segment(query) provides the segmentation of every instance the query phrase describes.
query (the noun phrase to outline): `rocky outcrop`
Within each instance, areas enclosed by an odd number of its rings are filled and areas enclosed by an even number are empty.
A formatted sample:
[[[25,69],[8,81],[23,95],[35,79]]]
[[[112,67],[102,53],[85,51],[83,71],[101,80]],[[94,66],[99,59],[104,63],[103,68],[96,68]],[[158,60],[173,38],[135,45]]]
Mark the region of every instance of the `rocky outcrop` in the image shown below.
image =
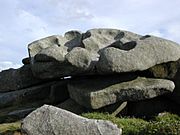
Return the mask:
[[[53,135],[72,135],[70,134],[77,135],[121,135],[122,133],[122,129],[120,129],[115,125],[109,121],[100,120],[96,120],[84,118],[62,109],[51,106],[45,105],[40,108],[39,108],[30,114],[23,120],[22,125],[22,129],[25,134],[30,135],[46,135],[44,134]]]
[[[21,119],[37,108],[45,104],[50,104],[77,114],[96,111],[101,112],[107,112],[115,116],[127,115],[147,117],[167,110],[179,114],[180,96],[180,45],[172,41],[150,35],[144,36],[123,30],[111,29],[91,29],[84,33],[77,31],[72,31],[66,32],[63,36],[59,35],[53,35],[33,42],[28,45],[29,57],[23,59],[21,63],[25,64],[19,69],[10,69],[0,72],[0,122],[4,122],[8,120],[12,121]],[[57,117],[57,122],[59,122],[59,117],[52,113],[56,110],[59,112],[57,108],[46,106],[42,108],[48,108],[39,120],[46,121],[46,118]],[[56,123],[49,122],[46,126],[50,126],[56,129]],[[28,122],[34,120],[34,112],[31,118],[26,119]],[[103,123],[91,125],[94,129]],[[48,132],[56,134],[52,128]],[[87,128],[85,124],[82,130]],[[92,133],[88,129],[87,133]],[[26,131],[30,132],[27,127]],[[100,129],[96,134],[99,134]]]
[[[150,68],[158,64],[176,61],[180,58],[180,49],[177,43],[164,39],[153,36],[143,36],[133,33],[125,31],[112,29],[92,29],[83,34],[73,32],[77,34],[72,34],[72,31],[68,33],[69,35],[73,35],[70,41],[67,39],[67,33],[64,37],[60,36],[53,36],[42,39],[34,42],[29,45],[29,54],[31,59],[31,63],[33,74],[39,78],[52,78],[63,77],[82,74],[84,75],[91,74],[99,74],[120,73],[127,72],[142,71]],[[45,57],[46,61],[45,60],[43,64],[38,61],[44,58],[41,57]],[[56,48],[54,53],[50,53],[55,49],[52,48]],[[69,59],[70,56],[74,56],[73,58]],[[63,48],[68,51],[62,51]],[[52,75],[53,71],[57,73]],[[64,43],[57,43],[61,41]],[[45,71],[44,65],[47,69]],[[78,53],[78,57],[75,56]],[[71,46],[70,49],[67,47]],[[77,68],[72,68],[75,66]]]
[[[53,105],[63,102],[69,98],[69,94],[67,88],[67,81],[60,80],[58,81],[50,81],[50,82],[38,85],[23,89],[6,92],[0,93],[0,111],[1,109],[0,116],[0,123],[2,122],[6,122],[8,119],[8,122],[13,122],[11,121],[19,120],[23,118],[27,115],[32,111],[38,107],[39,107],[45,103],[48,104],[53,104]]]
[[[31,63],[34,63],[34,56],[40,52],[42,50],[52,46],[59,46],[63,44],[63,46],[66,41],[66,39],[65,39],[61,36],[55,35],[53,36],[47,37],[33,42],[28,45],[28,49],[30,58],[31,59]]]
[[[84,37],[82,41],[85,48],[90,51],[94,52],[98,52],[103,49],[107,47],[115,47],[123,49],[123,44],[133,41],[139,40],[138,39],[142,36],[131,32],[119,30],[113,29],[91,29],[93,30],[88,30],[84,35]]]
[[[29,88],[16,91],[11,92],[3,93],[0,94],[0,108],[2,108],[14,105],[23,104],[28,102],[39,101],[37,100],[47,99],[49,97],[50,93],[50,88],[52,84],[53,83],[47,83],[49,84],[45,84],[37,86],[36,86]]]
[[[180,67],[180,58],[178,61],[165,63],[156,65],[148,69],[148,70],[152,75],[153,77],[157,78],[161,78],[174,79],[175,77],[175,75],[176,77],[178,73],[177,72]]]
[[[75,82],[68,85],[68,89],[70,94],[70,97],[76,101],[78,103],[84,106],[89,108],[96,109],[118,102],[129,101],[135,101],[148,99],[156,97],[173,91],[175,86],[173,82],[168,80],[158,79],[149,79],[140,77],[134,80],[123,82],[118,83],[117,84],[118,80],[113,80],[113,78],[110,78],[106,77],[108,78],[95,79],[91,80],[89,79],[83,80],[79,80]]]
[[[142,71],[154,66],[158,64],[165,63],[173,61],[177,61],[180,57],[180,49],[178,45],[176,43],[166,40],[152,36],[149,37],[142,40],[140,40],[140,39],[136,41],[136,46],[132,49],[128,51],[126,51],[112,47],[107,48],[103,50],[100,56],[100,58],[98,62],[97,68],[99,72],[103,72],[103,74],[107,72],[110,73],[114,72],[116,73],[127,72]]]
[[[0,73],[0,93],[3,92],[12,91],[21,89],[26,88],[31,86],[36,85],[43,82],[43,80],[38,79],[33,76],[30,65],[25,65],[20,68],[18,69],[11,69],[5,70],[1,72]]]
[[[69,48],[62,46],[63,47],[59,46],[51,46],[42,50],[36,55],[35,56],[34,58],[36,62],[45,62],[54,61],[63,62],[65,59],[65,55],[68,53],[67,50]]]

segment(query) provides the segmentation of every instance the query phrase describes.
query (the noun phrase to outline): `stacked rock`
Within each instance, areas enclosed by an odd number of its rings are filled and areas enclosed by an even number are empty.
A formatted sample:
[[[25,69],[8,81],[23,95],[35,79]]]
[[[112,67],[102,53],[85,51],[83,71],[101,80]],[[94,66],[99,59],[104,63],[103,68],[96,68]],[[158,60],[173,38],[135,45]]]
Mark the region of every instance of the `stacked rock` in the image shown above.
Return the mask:
[[[41,80],[37,78],[34,77],[32,73],[30,64],[27,64],[18,69],[10,69],[0,72],[0,123],[15,121],[23,118],[38,107],[39,107],[46,103],[47,104],[51,104],[53,105],[68,99],[69,95],[67,89],[67,85],[66,81],[60,82],[62,81],[52,80]]]
[[[113,29],[92,29],[84,33],[77,31],[70,31],[65,33],[64,36],[56,35],[44,38],[33,42],[28,45],[29,58],[23,59],[24,66],[18,69],[9,69],[0,73],[0,110],[2,110],[0,116],[6,118],[11,116],[21,118],[25,116],[33,110],[43,104],[51,104],[78,114],[88,111],[103,111],[118,115],[124,109],[124,115],[143,116],[151,116],[164,111],[171,111],[179,114],[180,94],[180,47],[177,43],[164,39],[150,35],[142,36],[131,32]]]

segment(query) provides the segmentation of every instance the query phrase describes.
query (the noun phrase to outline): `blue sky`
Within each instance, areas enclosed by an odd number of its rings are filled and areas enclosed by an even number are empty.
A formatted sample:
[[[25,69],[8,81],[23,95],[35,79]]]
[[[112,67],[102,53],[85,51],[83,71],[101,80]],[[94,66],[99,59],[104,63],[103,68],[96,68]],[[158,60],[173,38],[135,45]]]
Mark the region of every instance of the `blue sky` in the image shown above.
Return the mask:
[[[55,34],[62,34],[67,31],[72,29],[84,31],[93,28],[105,27],[121,29],[135,32],[141,34],[151,34],[169,39],[180,43],[180,0],[134,0],[65,0],[39,0],[35,1],[29,0],[0,0],[0,70],[9,68],[10,66],[15,68],[21,66],[21,59],[28,56],[27,44],[37,39],[47,36]]]

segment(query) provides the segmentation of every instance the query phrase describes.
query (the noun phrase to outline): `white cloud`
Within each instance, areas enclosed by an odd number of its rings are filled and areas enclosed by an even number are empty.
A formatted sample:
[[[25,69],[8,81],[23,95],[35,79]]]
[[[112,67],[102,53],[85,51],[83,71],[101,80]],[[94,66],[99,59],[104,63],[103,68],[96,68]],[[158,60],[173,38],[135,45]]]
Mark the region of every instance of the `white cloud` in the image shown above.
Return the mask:
[[[170,39],[180,43],[180,8],[176,5],[180,5],[180,1],[178,0],[169,1],[159,0],[150,0],[146,1],[138,0],[113,0],[109,1],[99,0],[96,1],[92,0],[47,0],[46,1],[42,0],[35,1],[25,0],[2,0],[0,3],[0,16],[1,20],[0,27],[0,61],[11,61],[15,63],[20,63],[22,58],[28,55],[27,52],[27,44],[35,40],[49,35],[56,34],[62,34],[68,30],[77,29],[84,31],[96,27],[106,27],[113,28],[124,29],[135,32],[141,34],[154,34],[154,35]]]
[[[108,27],[113,28],[124,29],[135,32],[141,34],[153,34],[157,36],[163,37],[174,41],[180,43],[180,24],[179,26],[180,18],[180,10],[177,5],[180,5],[180,1],[178,0],[174,0],[173,2],[169,1],[159,0],[151,0],[147,1],[137,0],[126,0],[118,1],[120,0],[104,1],[100,0],[95,2],[93,1],[89,7],[90,11],[90,13],[92,16],[88,23],[89,27]]]
[[[0,63],[0,71],[5,70],[11,68],[17,69],[18,68],[22,66],[23,65],[13,63],[9,61],[3,61],[1,62]]]
[[[76,2],[73,1],[75,0],[63,0],[59,1],[55,0],[50,0],[46,1],[42,0],[34,1],[28,1],[26,0],[26,2],[21,2],[19,6],[22,9],[27,11],[36,16],[40,17],[43,21],[48,22],[48,24],[54,25],[54,27],[57,26],[67,26],[67,24],[71,24],[71,25],[75,24],[77,20],[81,20],[88,19],[91,17],[90,11],[88,8],[88,2],[83,0],[76,0]],[[51,25],[50,27],[52,27]]]
[[[104,27],[118,29],[126,29],[129,27],[125,25],[119,21],[115,19],[110,17],[100,16],[94,16],[91,20],[92,27],[93,26],[99,28],[100,27]]]
[[[180,43],[180,24],[172,24],[167,27],[167,32],[166,37],[171,39],[172,40],[176,41]]]
[[[155,31],[148,33],[151,35],[158,36],[159,37],[163,37],[163,35],[160,31],[156,30]]]
[[[19,8],[17,17],[15,21],[17,22],[17,27],[22,29],[20,30],[28,33],[28,37],[29,36],[32,38],[43,37],[48,35],[49,33],[47,31],[47,24],[37,16],[34,15],[24,10],[20,10]]]

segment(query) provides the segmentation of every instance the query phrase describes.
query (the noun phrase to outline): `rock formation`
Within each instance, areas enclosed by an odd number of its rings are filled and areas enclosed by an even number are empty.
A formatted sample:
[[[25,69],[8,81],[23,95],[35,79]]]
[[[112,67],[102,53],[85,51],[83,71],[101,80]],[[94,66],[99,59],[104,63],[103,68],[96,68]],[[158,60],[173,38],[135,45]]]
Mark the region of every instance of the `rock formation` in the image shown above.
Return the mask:
[[[38,40],[33,42],[28,45],[29,57],[22,60],[23,66],[18,69],[10,69],[0,72],[0,122],[10,121],[22,119],[35,109],[45,104],[53,105],[70,111],[77,114],[80,114],[87,111],[94,111],[107,112],[118,115],[128,115],[148,117],[164,111],[169,111],[180,114],[180,108],[179,110],[180,100],[180,45],[172,41],[150,35],[143,36],[127,31],[112,29],[91,29],[84,33],[77,31],[70,31],[65,33],[64,36],[59,35],[55,35]]]
[[[24,134],[31,135],[121,135],[122,133],[122,129],[120,129],[115,125],[112,123],[108,121],[100,120],[87,119],[62,109],[51,106],[45,105],[33,112],[24,119],[22,123],[22,129],[24,133]]]
[[[117,81],[112,80],[116,78],[110,78],[106,77],[108,78],[101,78],[91,80],[89,79],[83,80],[79,80],[75,82],[72,84],[68,84],[68,88],[70,95],[70,97],[76,101],[78,103],[86,107],[94,109],[98,109],[105,106],[116,103],[117,102],[132,101],[136,101],[148,99],[156,97],[163,94],[168,93],[173,91],[175,86],[173,82],[168,80],[158,79],[150,79],[139,77],[137,79],[130,81],[117,83]]]

